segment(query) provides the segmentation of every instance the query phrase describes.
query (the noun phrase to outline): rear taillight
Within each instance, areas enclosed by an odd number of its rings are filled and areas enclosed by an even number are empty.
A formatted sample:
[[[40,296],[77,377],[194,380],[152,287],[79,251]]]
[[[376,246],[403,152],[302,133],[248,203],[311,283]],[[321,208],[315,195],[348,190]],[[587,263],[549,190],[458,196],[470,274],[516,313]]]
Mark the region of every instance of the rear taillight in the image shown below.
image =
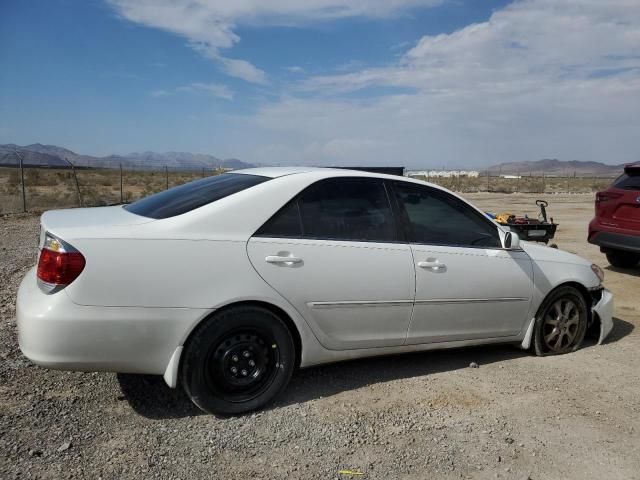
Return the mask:
[[[41,289],[46,293],[53,293],[63,288],[71,283],[78,277],[85,267],[85,259],[83,255],[69,244],[55,237],[46,232],[43,246],[40,253],[37,270],[38,283]]]
[[[595,208],[596,214],[598,214],[599,210],[603,203],[621,198],[623,195],[622,193],[607,191],[604,191],[596,193]]]

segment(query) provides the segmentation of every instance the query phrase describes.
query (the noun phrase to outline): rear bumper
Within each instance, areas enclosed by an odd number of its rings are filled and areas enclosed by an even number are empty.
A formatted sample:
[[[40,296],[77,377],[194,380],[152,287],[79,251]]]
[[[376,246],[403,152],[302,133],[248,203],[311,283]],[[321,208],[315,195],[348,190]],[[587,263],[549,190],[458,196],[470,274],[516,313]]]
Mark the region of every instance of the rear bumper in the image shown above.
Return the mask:
[[[56,369],[84,371],[109,371],[133,373],[163,374],[176,350],[183,342],[190,331],[209,311],[199,309],[83,306],[73,303],[64,290],[51,295],[44,294],[37,286],[35,269],[31,269],[23,279],[18,292],[16,310],[19,344],[24,355],[38,365]]]
[[[589,227],[589,235],[588,239],[589,243],[600,246],[603,251],[612,250],[619,250],[640,253],[640,231],[636,232],[609,227],[596,224],[594,219]]]
[[[598,342],[599,344],[603,342],[613,329],[613,320],[614,304],[613,295],[608,289],[603,289],[600,300],[593,307],[593,311],[598,317],[600,321],[600,334]]]

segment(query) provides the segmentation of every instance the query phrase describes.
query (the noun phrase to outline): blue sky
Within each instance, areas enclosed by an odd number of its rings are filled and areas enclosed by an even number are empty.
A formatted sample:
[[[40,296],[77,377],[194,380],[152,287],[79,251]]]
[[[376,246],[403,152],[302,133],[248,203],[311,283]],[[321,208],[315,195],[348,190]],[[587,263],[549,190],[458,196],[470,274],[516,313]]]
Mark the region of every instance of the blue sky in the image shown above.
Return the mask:
[[[640,4],[628,0],[559,2],[551,0],[494,1],[490,0],[343,0],[170,0],[37,0],[0,2],[0,143],[49,143],[64,146],[80,153],[105,154],[147,150],[200,152],[269,164],[363,164],[461,168],[501,162],[550,158],[618,163],[638,160],[640,113]]]

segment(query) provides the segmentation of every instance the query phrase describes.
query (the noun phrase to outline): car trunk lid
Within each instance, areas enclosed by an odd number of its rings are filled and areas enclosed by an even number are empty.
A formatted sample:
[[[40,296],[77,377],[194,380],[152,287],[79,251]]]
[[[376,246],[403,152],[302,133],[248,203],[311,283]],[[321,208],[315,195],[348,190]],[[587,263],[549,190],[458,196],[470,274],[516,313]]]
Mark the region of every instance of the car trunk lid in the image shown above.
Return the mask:
[[[149,218],[137,215],[127,211],[121,206],[81,208],[46,211],[41,218],[41,225],[40,246],[42,246],[45,232],[52,233],[62,238],[75,237],[89,233],[98,229],[102,229],[110,227],[124,227],[137,225],[154,222],[154,219]]]

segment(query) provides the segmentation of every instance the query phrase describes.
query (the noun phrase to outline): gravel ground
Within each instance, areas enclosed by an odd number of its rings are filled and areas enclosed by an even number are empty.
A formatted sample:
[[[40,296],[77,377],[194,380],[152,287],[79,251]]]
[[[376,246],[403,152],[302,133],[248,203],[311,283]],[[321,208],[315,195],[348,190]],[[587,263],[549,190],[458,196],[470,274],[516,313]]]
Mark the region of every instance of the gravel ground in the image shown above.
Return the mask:
[[[610,341],[601,346],[590,344],[574,354],[550,358],[537,358],[508,346],[425,353],[355,361],[300,371],[276,406],[251,416],[225,419],[200,414],[178,390],[169,390],[159,377],[50,371],[34,366],[22,356],[17,346],[14,303],[19,281],[35,260],[38,216],[0,216],[0,272],[3,281],[0,296],[0,478],[351,478],[338,472],[347,469],[365,473],[354,478],[484,478],[527,479],[640,478],[640,337],[634,327],[640,323],[640,271],[624,272],[607,268],[606,284],[616,295],[616,325]],[[607,266],[598,249],[585,243],[586,225],[593,212],[592,195],[548,196],[551,212],[561,225],[556,238],[560,246]],[[531,195],[468,195],[477,204],[486,209],[536,212]]]

